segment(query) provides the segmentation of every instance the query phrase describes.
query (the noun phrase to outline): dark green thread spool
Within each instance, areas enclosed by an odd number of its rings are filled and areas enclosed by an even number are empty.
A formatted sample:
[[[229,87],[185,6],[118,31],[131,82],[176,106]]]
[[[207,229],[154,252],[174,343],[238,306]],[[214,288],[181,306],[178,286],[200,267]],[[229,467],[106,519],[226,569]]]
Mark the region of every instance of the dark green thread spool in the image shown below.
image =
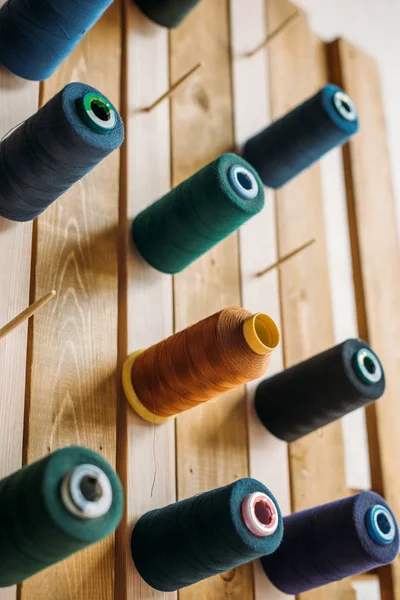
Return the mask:
[[[97,453],[81,447],[69,447],[55,452],[0,481],[0,587],[7,587],[21,582],[31,576],[106,537],[114,531],[121,519],[123,507],[123,491],[118,477],[109,464]]]
[[[201,0],[136,0],[136,3],[143,13],[150,19],[161,26],[169,28],[174,28],[178,26],[195,7]]]
[[[143,211],[134,219],[132,230],[133,240],[142,257],[152,266],[159,271],[171,274],[180,272],[222,240],[226,238],[252,217],[261,211],[264,206],[264,191],[262,183],[256,171],[245,161],[234,154],[224,154],[200,170]]]

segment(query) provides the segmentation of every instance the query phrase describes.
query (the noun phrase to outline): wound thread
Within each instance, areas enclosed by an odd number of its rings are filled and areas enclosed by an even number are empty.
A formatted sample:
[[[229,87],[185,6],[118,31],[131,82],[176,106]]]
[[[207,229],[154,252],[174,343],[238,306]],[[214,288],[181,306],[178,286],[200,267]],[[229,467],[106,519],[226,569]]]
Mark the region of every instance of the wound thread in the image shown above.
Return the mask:
[[[111,467],[100,455],[86,448],[72,446],[57,451],[9,476],[0,481],[0,587],[7,587],[18,583],[96,542],[110,535],[116,528],[122,516],[123,504],[123,491],[118,476]],[[74,485],[75,508],[79,510],[80,498],[85,500],[86,505],[82,507],[80,513],[76,514],[65,500],[63,489],[67,480],[68,488],[72,478],[77,477],[75,485],[79,479],[79,489]],[[103,485],[102,492],[94,485],[93,477]],[[83,471],[91,476],[91,481],[82,479]],[[85,517],[87,510],[91,515]]]
[[[251,478],[244,478],[233,483],[147,513],[140,518],[133,531],[131,541],[132,558],[141,577],[152,587],[161,591],[174,591],[215,575],[232,569],[262,556],[274,552],[281,542],[283,533],[283,520],[277,501],[268,489],[261,483]],[[256,493],[267,497],[276,509],[276,529],[269,535],[257,536],[247,527],[242,514],[242,506],[247,497]]]
[[[334,147],[343,145],[348,139],[358,131],[358,118],[356,108],[350,97],[340,87],[330,84],[325,86],[316,94],[273,123],[258,134],[246,142],[243,149],[243,157],[256,169],[265,185],[275,189],[280,188],[301,172],[309,167]]]
[[[35,219],[53,202],[121,145],[124,138],[124,129],[122,121],[115,107],[99,92],[90,86],[79,83],[73,83],[68,85],[37,112],[0,143],[0,215],[8,219],[18,221],[26,221]]]
[[[255,409],[262,423],[275,436],[288,442],[292,442],[342,417],[352,411],[380,398],[385,391],[385,378],[383,368],[377,356],[363,339],[350,339],[263,381],[258,386],[255,396]]]
[[[8,0],[0,10],[0,61],[11,71],[17,75],[26,79],[40,81],[50,77],[112,3],[113,0],[60,0]]]
[[[125,363],[123,375],[123,385],[128,401],[141,417],[151,422],[162,423],[186,410],[196,407],[213,398],[263,375],[269,366],[271,352],[279,344],[279,331],[273,320],[266,315],[258,313],[254,315],[242,308],[233,306],[226,308],[143,351],[130,356]]]
[[[156,23],[164,27],[170,28],[174,28],[180,25],[180,24],[196,6],[201,1],[199,0],[135,0],[136,4],[147,17]]]
[[[282,543],[274,554],[262,558],[262,565],[266,574],[272,583],[283,593],[296,595],[357,574],[362,573],[393,562],[399,552],[399,531],[395,518],[388,505],[377,493],[367,491],[333,502],[290,515],[283,519],[285,533]],[[371,536],[370,531],[371,514],[381,516],[380,524],[375,526],[380,538],[384,535],[389,535],[385,543],[375,540],[375,534]]]
[[[264,191],[262,183],[255,170],[246,162],[234,154],[225,154],[209,164],[140,213],[133,222],[132,231],[133,240],[139,252],[146,261],[157,270],[171,274],[180,272],[262,210],[264,203]]]

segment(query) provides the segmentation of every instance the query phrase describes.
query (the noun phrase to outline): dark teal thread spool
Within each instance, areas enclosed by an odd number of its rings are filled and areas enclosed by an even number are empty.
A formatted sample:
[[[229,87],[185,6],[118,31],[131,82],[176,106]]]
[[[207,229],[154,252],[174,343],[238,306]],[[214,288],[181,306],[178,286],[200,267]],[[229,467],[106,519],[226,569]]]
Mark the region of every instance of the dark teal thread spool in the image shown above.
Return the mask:
[[[106,537],[114,531],[121,519],[123,507],[123,491],[117,475],[108,463],[97,453],[81,447],[69,447],[55,452],[0,481],[0,587],[7,587],[21,582],[31,576]]]
[[[234,154],[224,154],[200,170],[143,211],[134,219],[132,230],[133,240],[142,257],[152,266],[159,271],[171,274],[180,272],[222,240],[226,238],[252,217],[261,211],[264,206],[264,191],[262,183],[256,171],[245,161]]]
[[[164,27],[171,28],[177,27],[188,15],[201,0],[135,0],[138,6],[147,17],[156,23]]]
[[[132,556],[139,574],[152,587],[161,591],[174,591],[215,575],[232,569],[264,555],[272,554],[281,543],[283,534],[283,519],[278,505],[273,495],[263,484],[253,479],[245,478],[228,485],[193,497],[157,510],[150,511],[140,518],[133,531],[131,541]]]

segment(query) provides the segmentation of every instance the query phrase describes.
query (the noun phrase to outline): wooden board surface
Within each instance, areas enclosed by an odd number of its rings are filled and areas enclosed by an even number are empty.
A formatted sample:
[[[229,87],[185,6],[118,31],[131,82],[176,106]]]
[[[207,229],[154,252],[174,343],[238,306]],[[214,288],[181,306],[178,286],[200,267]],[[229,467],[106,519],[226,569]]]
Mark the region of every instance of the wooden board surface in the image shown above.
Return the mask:
[[[334,339],[323,212],[320,168],[316,165],[293,180],[276,193],[276,206],[279,256],[283,256],[315,237],[316,243],[304,252],[282,266],[280,270],[284,359],[286,367],[303,360],[333,345]],[[277,118],[314,93],[327,81],[325,61],[325,50],[322,43],[310,31],[306,17],[302,15],[290,25],[270,47],[271,106],[273,118]],[[290,445],[291,486],[292,490],[292,510],[296,511],[342,497],[346,494],[343,442],[341,424],[337,422]],[[271,33],[295,10],[293,5],[285,0],[267,0],[268,27]],[[301,595],[305,598],[353,599],[354,593],[348,580]],[[329,477],[325,476],[329,464]]]
[[[233,149],[233,122],[230,63],[230,43],[227,1],[203,0],[178,30],[172,32],[170,49],[171,81],[175,81],[200,60],[205,65],[173,100],[171,104],[172,160],[172,182],[174,186],[223,153]],[[243,389],[239,389],[215,401],[179,417],[177,421],[177,482],[179,499],[223,485],[248,475],[246,409]],[[209,315],[226,306],[241,303],[238,245],[238,236],[234,234],[175,278],[174,287],[175,328],[178,330]],[[252,568],[248,565],[231,572],[215,577],[181,591],[179,596],[182,600],[209,599],[228,597],[237,600],[253,597]]]
[[[118,325],[118,272],[117,241],[119,208],[119,152],[114,152],[100,168],[94,170],[47,210],[36,222],[34,282],[33,294],[36,299],[54,287],[59,295],[36,316],[32,333],[30,386],[28,390],[26,460],[31,462],[64,445],[79,444],[100,452],[114,467],[116,462],[116,376]],[[120,3],[116,2],[51,79],[43,84],[43,101],[47,101],[69,82],[79,80],[97,87],[119,107],[121,42]],[[114,586],[114,543],[112,535],[109,539],[22,584],[21,600],[81,600],[110,600]]]
[[[334,78],[343,85],[356,104],[359,114],[361,126],[359,133],[344,150],[344,160],[346,179],[350,231],[351,235],[359,327],[361,336],[368,341],[383,362],[387,385],[384,397],[368,410],[373,489],[383,493],[396,514],[400,516],[400,486],[397,467],[400,456],[400,442],[397,419],[393,417],[398,414],[398,380],[400,369],[400,355],[398,349],[400,330],[399,306],[400,302],[400,254],[396,226],[396,218],[390,173],[378,69],[375,61],[343,40],[339,40],[331,46],[331,67]],[[400,561],[398,557],[391,570],[385,569],[382,573],[382,586],[386,598],[400,598]],[[393,596],[391,590],[390,573],[393,575]]]

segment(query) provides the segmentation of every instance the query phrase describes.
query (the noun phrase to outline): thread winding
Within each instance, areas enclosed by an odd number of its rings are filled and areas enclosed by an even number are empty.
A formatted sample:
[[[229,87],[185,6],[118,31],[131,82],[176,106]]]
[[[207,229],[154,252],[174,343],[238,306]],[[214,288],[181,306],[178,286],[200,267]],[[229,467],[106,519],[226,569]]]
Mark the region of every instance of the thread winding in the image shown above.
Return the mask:
[[[232,569],[262,556],[274,552],[281,542],[283,533],[283,520],[277,501],[268,489],[255,479],[245,478],[223,487],[204,493],[157,510],[150,511],[140,518],[133,531],[131,541],[131,553],[137,569],[142,578],[152,587],[161,591],[174,591],[212,576]],[[268,510],[274,511],[274,530],[267,535],[255,535],[247,525],[243,517],[242,508],[247,499],[255,494],[261,496],[266,503]],[[253,519],[260,526],[267,526],[271,516],[262,511]]]
[[[399,534],[397,522],[387,503],[378,494],[371,492],[362,492],[353,496],[290,515],[284,518],[285,534],[282,543],[274,554],[262,558],[262,565],[267,576],[278,589],[287,594],[299,594],[344,578],[371,570],[394,561],[399,551]]]
[[[108,463],[97,453],[83,447],[68,447],[55,452],[0,481],[0,587],[7,587],[18,583],[96,542],[110,535],[116,528],[122,516],[123,504],[123,490],[117,475]],[[71,494],[67,503],[65,493]]]
[[[17,75],[26,79],[40,81],[50,77],[57,68],[72,51],[88,31],[97,21],[114,0],[48,0],[8,0],[0,10],[0,61],[11,71]]]
[[[255,409],[261,421],[267,429],[277,437],[288,442],[292,442],[342,417],[352,411],[380,398],[385,391],[385,378],[383,368],[377,356],[363,339],[350,339],[261,382],[258,386],[255,396]]]
[[[330,84],[323,87],[319,92],[273,123],[268,127],[246,142],[243,149],[243,156],[258,172],[263,182],[267,186],[275,189],[281,187],[294,177],[320,159],[327,152],[337,146],[343,145],[358,129],[358,120],[356,108],[350,97],[340,87]]]
[[[248,163],[234,154],[224,154],[206,166],[140,213],[133,222],[132,231],[133,240],[140,254],[154,268],[162,272],[173,274],[180,272],[210,249],[235,231],[253,216],[260,212],[264,205],[264,191],[261,181],[256,172]]]
[[[122,144],[124,137],[124,129],[122,121],[115,107],[99,92],[90,86],[79,83],[71,83],[55,96],[36,113],[0,143],[0,216],[17,221],[27,221],[36,218],[53,202],[73,185],[87,174],[105,158]]]
[[[129,402],[139,415],[150,422],[161,423],[182,412],[198,406],[215,397],[261,376],[266,372],[270,361],[270,354],[279,342],[279,330],[271,318],[263,314],[253,315],[241,307],[228,307],[141,352],[136,353],[128,358],[124,366],[123,382],[125,393]]]
[[[196,6],[201,0],[135,0],[136,4],[147,17],[156,23],[164,27],[170,28],[174,28],[180,25],[180,24]]]

